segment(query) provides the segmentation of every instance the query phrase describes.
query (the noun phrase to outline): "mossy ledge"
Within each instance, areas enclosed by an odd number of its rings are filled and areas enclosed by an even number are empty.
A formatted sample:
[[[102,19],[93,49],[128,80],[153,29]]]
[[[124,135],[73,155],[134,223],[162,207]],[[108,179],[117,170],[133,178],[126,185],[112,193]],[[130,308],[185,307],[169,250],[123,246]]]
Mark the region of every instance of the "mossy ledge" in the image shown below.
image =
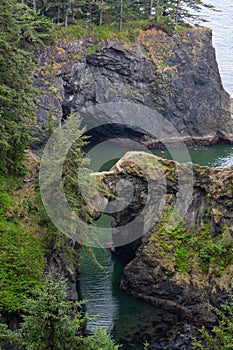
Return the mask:
[[[144,215],[142,226],[135,226],[135,233],[126,229],[119,231],[113,228],[113,239],[116,243],[127,240],[133,242],[133,237],[137,238],[135,257],[125,268],[121,283],[121,288],[132,296],[140,298],[152,304],[174,312],[178,312],[183,317],[199,323],[214,324],[217,320],[210,308],[210,304],[218,307],[226,300],[233,276],[233,217],[232,213],[233,203],[233,167],[222,170],[213,169],[188,163],[181,164],[141,152],[128,152],[110,171],[97,174],[99,184],[113,195],[117,195],[116,184],[122,179],[130,181],[134,189],[134,195],[126,209],[113,214],[114,228],[129,222],[141,213],[148,196],[148,181],[153,181],[154,186],[160,183],[165,185],[160,201],[163,205],[157,217],[155,211],[148,210]],[[174,209],[182,186],[187,186],[181,180],[181,174],[191,176],[184,181],[192,182],[192,192],[191,200],[183,217]],[[138,244],[139,238],[148,222],[151,228],[146,234],[142,236]],[[123,255],[125,251],[123,247],[117,247],[115,252],[119,255]],[[117,235],[121,232],[121,237],[114,237],[114,230]],[[187,196],[186,191],[183,198]]]

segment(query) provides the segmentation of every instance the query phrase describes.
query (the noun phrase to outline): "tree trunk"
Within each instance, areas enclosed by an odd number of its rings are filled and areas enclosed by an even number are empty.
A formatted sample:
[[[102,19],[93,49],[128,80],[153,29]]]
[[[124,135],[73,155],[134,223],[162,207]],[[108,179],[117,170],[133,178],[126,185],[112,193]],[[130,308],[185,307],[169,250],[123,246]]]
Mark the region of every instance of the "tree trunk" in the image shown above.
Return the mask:
[[[32,1],[33,5],[33,10],[36,11],[37,11],[37,7],[36,0],[34,0]]]
[[[89,29],[91,33],[92,30],[92,7],[91,0],[89,0],[88,5],[89,3],[88,9],[89,23]]]
[[[123,24],[123,0],[120,0],[120,20],[119,27],[119,31],[122,32]]]
[[[177,29],[179,17],[179,12],[180,0],[177,0],[176,8],[175,15],[175,32],[177,32]]]
[[[60,3],[57,8],[57,24],[59,24],[60,20]]]
[[[66,1],[62,0],[62,5],[61,12],[62,22],[61,20],[62,24],[65,22],[65,12],[66,14],[65,7],[65,2]]]
[[[68,0],[68,3],[65,15],[65,20],[64,23],[66,29],[68,25],[69,12],[70,14],[71,6],[71,0]]]
[[[103,23],[103,8],[101,7],[100,11],[100,15],[99,26],[101,27]],[[105,0],[101,0],[101,5],[103,5],[103,1]]]
[[[153,5],[154,1],[152,0],[150,0],[150,8],[149,12],[150,10],[150,15],[154,14],[153,13]]]
[[[156,0],[156,9],[155,18],[155,22],[158,22],[160,9],[160,0]]]

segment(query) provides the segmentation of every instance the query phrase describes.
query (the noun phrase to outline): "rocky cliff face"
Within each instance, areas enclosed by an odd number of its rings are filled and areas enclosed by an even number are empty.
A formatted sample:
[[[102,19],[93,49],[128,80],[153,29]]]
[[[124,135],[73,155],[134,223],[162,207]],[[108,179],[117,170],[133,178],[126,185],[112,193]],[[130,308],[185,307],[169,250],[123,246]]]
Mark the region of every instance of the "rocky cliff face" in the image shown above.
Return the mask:
[[[65,43],[61,43],[55,47],[49,47],[40,54],[38,61],[38,69],[35,75],[35,86],[42,91],[41,95],[36,97],[35,102],[38,107],[38,114],[39,122],[45,126],[48,122],[48,115],[51,111],[52,119],[61,119],[67,116],[71,111],[79,112],[82,108],[105,103],[126,101],[146,106],[161,113],[175,127],[179,134],[179,138],[184,140],[189,144],[210,144],[222,140],[233,141],[233,121],[231,115],[230,97],[223,89],[215,57],[215,51],[212,46],[211,31],[206,28],[197,27],[171,37],[161,31],[154,29],[142,31],[136,43],[132,45],[106,41],[101,44],[87,40]],[[119,134],[116,125],[95,132],[95,137],[102,139]],[[158,140],[150,136],[145,137],[141,131],[136,136],[139,141],[151,147],[158,145]],[[156,127],[156,117],[150,122]],[[133,139],[136,134],[131,129]],[[128,129],[127,135],[131,134]]]
[[[130,242],[141,239],[141,245],[136,251],[136,257],[126,266],[121,283],[121,288],[131,295],[142,299],[155,305],[180,314],[185,318],[204,323],[215,323],[215,317],[209,308],[211,304],[219,307],[226,299],[233,275],[232,255],[233,243],[233,216],[232,212],[233,204],[233,182],[232,167],[224,170],[216,170],[187,163],[181,164],[140,152],[129,152],[108,172],[98,174],[99,180],[105,190],[117,196],[119,191],[119,181],[124,181],[126,187],[122,193],[127,197],[127,189],[133,188],[133,194],[125,209],[116,211],[113,215],[113,240],[118,245],[122,242]],[[122,254],[121,247],[116,247],[118,254]],[[130,221],[132,224],[129,230],[127,225]],[[182,203],[186,206],[185,211]]]

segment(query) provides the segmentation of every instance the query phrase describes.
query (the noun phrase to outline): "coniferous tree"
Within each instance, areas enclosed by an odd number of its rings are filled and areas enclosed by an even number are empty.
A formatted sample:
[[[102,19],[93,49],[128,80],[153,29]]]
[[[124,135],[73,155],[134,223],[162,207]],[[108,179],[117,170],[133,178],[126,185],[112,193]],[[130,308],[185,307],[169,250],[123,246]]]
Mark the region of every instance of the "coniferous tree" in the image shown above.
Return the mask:
[[[177,27],[177,24],[187,21],[194,21],[198,18],[197,14],[201,9],[203,7],[213,7],[202,0],[42,0],[25,0],[24,2],[32,8],[39,11],[53,20],[57,24],[66,26],[71,23],[75,23],[78,19],[86,19],[89,28],[92,29],[92,25],[97,25],[102,26],[104,22],[104,15],[112,19],[112,23],[117,22],[120,32],[123,28],[123,25],[129,21],[141,19],[150,20],[153,24],[163,20],[173,27]]]
[[[179,22],[184,22],[189,21],[191,22],[200,19],[198,12],[200,12],[202,7],[211,8],[213,8],[213,6],[207,3],[202,0],[158,0],[156,6],[157,12],[157,16],[156,14],[157,19],[162,16],[164,18],[168,18],[172,21],[170,22],[176,24]]]
[[[33,91],[31,78],[28,73],[33,67],[32,55],[21,49],[21,39],[22,41],[21,25],[18,21],[18,13],[15,1],[11,0],[2,0],[0,4],[0,30],[1,34],[0,45],[0,132],[0,166],[5,170],[12,170],[17,171],[25,150],[28,146],[30,141],[30,130],[33,123],[34,107],[32,101]]]
[[[15,0],[2,0],[0,4],[0,167],[6,171],[13,171],[17,172],[22,165],[21,162],[24,155],[24,151],[29,145],[31,138],[31,133],[34,122],[35,109],[33,102],[34,91],[30,71],[34,69],[33,56],[30,45],[41,43],[48,39],[49,25],[49,20],[45,18],[37,17],[35,12],[32,13],[30,9],[24,4],[19,3]]]
[[[98,4],[97,2],[99,9],[100,14],[99,17],[99,26],[101,27],[103,23],[103,19],[104,7],[104,0],[101,0]]]
[[[211,331],[203,326],[200,331],[201,335],[201,340],[194,339],[193,344],[195,350],[228,350],[232,348],[233,340],[233,298],[230,294],[230,300],[231,301],[222,306],[223,310],[218,309],[213,307],[213,310],[218,318],[218,324]]]
[[[96,335],[85,338],[81,335],[81,330],[87,320],[87,316],[81,311],[81,302],[67,301],[68,295],[66,288],[66,280],[60,277],[55,283],[50,275],[47,276],[43,287],[35,291],[34,298],[25,300],[23,308],[23,321],[20,325],[18,331],[10,331],[6,325],[0,325],[0,340],[4,341],[9,341],[10,343],[19,345],[20,350],[101,350],[117,350],[119,348],[111,338],[104,331],[97,331]]]
[[[83,325],[86,319],[80,312],[76,312],[78,306],[80,305],[71,301],[66,301],[67,296],[66,287],[66,281],[61,278],[56,282],[54,282],[51,276],[47,276],[44,287],[36,291],[34,298],[26,300],[23,305],[23,311],[24,313],[23,320],[18,331],[14,332],[5,329],[2,338],[19,345],[20,349],[41,350],[59,350],[68,349],[68,344],[73,350],[78,349],[83,338],[77,333]]]

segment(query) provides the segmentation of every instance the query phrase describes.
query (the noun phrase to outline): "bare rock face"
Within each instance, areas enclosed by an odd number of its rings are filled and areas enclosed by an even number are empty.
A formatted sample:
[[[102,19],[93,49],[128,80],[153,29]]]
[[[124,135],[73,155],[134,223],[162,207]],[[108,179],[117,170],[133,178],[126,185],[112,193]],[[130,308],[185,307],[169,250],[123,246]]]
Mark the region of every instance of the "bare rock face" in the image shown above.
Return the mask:
[[[116,246],[116,251],[119,256],[126,254],[124,247],[119,246],[121,242],[133,242],[130,248],[136,250],[134,259],[126,265],[121,282],[121,288],[131,295],[173,312],[177,312],[183,317],[199,323],[215,323],[215,317],[208,305],[220,306],[226,300],[233,275],[232,253],[233,245],[233,167],[222,170],[217,170],[188,163],[181,164],[141,152],[128,152],[110,171],[98,174],[101,186],[116,198],[119,194],[119,182],[125,182],[126,186],[120,201],[124,201],[124,196],[128,197],[127,188],[133,188],[132,196],[126,207],[113,213],[113,241]]]
[[[59,120],[66,117],[71,111],[78,112],[84,108],[105,103],[122,101],[143,105],[159,112],[176,128],[182,140],[189,144],[207,144],[216,143],[220,140],[233,141],[233,120],[231,116],[230,96],[223,90],[215,55],[215,51],[212,45],[212,33],[208,28],[194,27],[172,37],[161,31],[155,29],[142,31],[135,44],[131,45],[110,41],[99,43],[88,40],[61,43],[55,47],[47,47],[40,55],[38,59],[38,69],[35,75],[35,86],[43,92],[35,98],[35,102],[38,107],[38,115],[39,123],[46,129],[48,122],[48,114],[52,115],[52,120]],[[95,137],[100,140],[112,137],[122,132],[114,126],[95,131]],[[137,136],[140,142],[153,147],[157,145],[157,140],[142,134]],[[156,126],[156,118],[150,122]],[[134,129],[131,137],[135,137]]]
[[[66,243],[73,255],[72,257],[67,258],[65,248],[61,248],[56,250],[52,247],[50,247],[50,250],[47,256],[46,271],[44,272],[51,274],[54,280],[56,280],[63,276],[66,280],[67,290],[67,296],[69,300],[77,301],[79,298],[77,291],[77,285],[79,277],[79,264],[78,259],[80,252],[80,246],[77,244],[73,245],[71,241]]]

